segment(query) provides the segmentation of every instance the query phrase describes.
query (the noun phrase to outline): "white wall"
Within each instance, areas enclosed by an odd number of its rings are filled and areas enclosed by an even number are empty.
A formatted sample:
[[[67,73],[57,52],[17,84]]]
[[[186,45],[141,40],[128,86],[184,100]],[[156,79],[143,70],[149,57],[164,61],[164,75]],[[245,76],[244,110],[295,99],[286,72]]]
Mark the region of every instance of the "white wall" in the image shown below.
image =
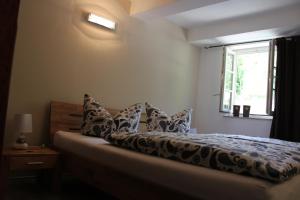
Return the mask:
[[[223,48],[213,48],[211,49],[202,49],[200,59],[200,65],[198,73],[198,92],[197,96],[196,119],[196,125],[198,132],[203,133],[214,133],[212,132],[235,134],[241,134],[253,136],[257,136],[268,137],[270,132],[271,120],[244,119],[240,119],[224,117],[219,111],[220,95],[216,95],[220,93],[221,76],[223,53]]]
[[[10,90],[5,141],[5,145],[11,145],[15,139],[13,117],[15,113],[33,113],[33,133],[28,135],[28,144],[35,145],[47,142],[49,126],[49,104],[51,100],[56,100],[77,103],[82,103],[84,93],[88,93],[101,101],[107,106],[113,108],[123,108],[135,103],[148,101],[162,108],[169,113],[174,113],[187,107],[195,107],[195,97],[197,74],[197,70],[199,63],[199,49],[187,43],[184,31],[176,26],[164,20],[157,20],[146,23],[129,16],[116,0],[21,0],[17,37]],[[112,33],[89,24],[81,18],[82,12],[95,12],[100,15],[112,14],[118,22],[118,28],[116,33]]]

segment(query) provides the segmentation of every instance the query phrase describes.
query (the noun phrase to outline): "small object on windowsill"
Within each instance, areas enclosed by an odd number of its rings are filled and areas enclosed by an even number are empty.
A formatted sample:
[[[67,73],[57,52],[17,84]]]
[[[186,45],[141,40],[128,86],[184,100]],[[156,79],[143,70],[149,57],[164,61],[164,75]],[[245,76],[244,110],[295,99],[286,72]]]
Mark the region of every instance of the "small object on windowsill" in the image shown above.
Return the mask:
[[[239,117],[240,109],[240,105],[233,105],[233,116],[235,117]]]
[[[240,114],[239,117],[232,116],[234,115],[231,113],[227,113],[222,115],[224,116],[222,117],[234,118],[245,119],[260,120],[272,120],[273,118],[273,116],[267,115],[256,115],[250,114],[249,117],[243,117],[243,114]]]
[[[249,105],[244,105],[243,108],[243,117],[249,117],[250,115],[250,110],[251,106]]]

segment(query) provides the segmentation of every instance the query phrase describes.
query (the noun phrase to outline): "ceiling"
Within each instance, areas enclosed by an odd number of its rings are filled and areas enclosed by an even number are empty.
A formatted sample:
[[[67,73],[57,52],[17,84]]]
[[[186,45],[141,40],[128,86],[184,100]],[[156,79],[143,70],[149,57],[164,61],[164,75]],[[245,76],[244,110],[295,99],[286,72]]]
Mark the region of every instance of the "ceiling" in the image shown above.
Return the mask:
[[[137,11],[132,15],[143,20],[150,20],[154,18],[163,18],[185,29],[187,33],[187,39],[190,43],[201,46],[236,42],[253,41],[291,35],[300,34],[300,0],[131,0],[133,7],[137,1],[140,5],[144,1],[152,4],[150,8],[144,8],[139,12]]]
[[[181,13],[166,17],[169,20],[182,27],[187,28],[194,27],[192,26],[207,24],[228,19],[246,16],[249,15],[254,15],[263,12],[267,12],[273,10],[282,8],[296,5],[300,5],[300,0],[230,0],[211,5],[191,10]]]

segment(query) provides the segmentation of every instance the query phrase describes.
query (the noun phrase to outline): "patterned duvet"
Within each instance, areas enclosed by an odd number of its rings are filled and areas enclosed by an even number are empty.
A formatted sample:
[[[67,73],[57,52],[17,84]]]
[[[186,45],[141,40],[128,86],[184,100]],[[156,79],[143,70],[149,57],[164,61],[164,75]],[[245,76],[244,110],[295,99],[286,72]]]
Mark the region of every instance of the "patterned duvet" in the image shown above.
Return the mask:
[[[174,133],[146,132],[148,133],[112,133],[107,139],[114,145],[124,148],[151,155],[179,161],[187,163],[230,172],[262,178],[275,182],[280,182],[284,181],[300,172],[300,143],[289,142],[273,139],[235,135],[217,134],[196,134]]]

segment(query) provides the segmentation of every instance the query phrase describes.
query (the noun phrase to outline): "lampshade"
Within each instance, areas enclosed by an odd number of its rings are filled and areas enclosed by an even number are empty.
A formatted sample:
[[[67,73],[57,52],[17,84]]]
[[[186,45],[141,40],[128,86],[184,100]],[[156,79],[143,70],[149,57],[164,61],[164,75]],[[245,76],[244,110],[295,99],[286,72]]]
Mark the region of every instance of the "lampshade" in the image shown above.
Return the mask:
[[[16,132],[21,133],[31,133],[32,131],[32,114],[16,114],[15,117],[15,122]]]

